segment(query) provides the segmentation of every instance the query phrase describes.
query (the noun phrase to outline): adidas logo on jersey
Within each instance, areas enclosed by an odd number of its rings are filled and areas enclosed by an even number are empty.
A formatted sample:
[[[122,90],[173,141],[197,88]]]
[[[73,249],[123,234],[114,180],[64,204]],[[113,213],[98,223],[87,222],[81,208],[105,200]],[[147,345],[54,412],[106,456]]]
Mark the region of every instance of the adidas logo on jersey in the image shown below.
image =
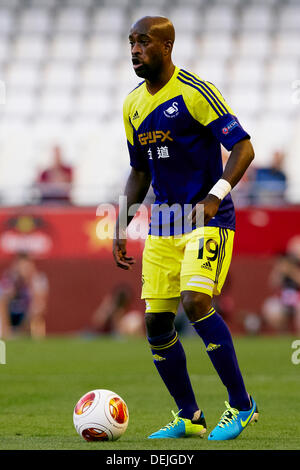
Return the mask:
[[[212,271],[212,269],[210,261],[206,261],[208,262],[202,264],[201,268],[208,269],[206,270]]]
[[[138,119],[139,117],[138,111],[135,111],[134,116],[133,114],[132,120]]]

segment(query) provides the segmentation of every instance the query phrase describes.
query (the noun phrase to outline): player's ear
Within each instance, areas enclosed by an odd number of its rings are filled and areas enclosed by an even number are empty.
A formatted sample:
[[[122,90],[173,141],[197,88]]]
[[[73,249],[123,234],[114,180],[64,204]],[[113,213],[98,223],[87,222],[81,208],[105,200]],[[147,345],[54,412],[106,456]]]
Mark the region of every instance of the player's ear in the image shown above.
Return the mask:
[[[173,46],[173,41],[169,40],[165,40],[167,41],[164,41],[164,54],[167,55],[171,54]]]

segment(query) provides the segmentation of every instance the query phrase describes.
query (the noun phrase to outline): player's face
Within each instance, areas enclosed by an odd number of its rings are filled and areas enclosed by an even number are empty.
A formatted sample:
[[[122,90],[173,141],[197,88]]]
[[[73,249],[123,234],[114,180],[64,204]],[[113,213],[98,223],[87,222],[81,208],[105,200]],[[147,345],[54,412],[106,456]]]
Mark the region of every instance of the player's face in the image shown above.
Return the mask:
[[[163,44],[161,40],[150,33],[151,32],[144,31],[131,30],[129,37],[133,67],[135,72],[139,77],[151,80],[156,77],[161,70],[163,65]]]

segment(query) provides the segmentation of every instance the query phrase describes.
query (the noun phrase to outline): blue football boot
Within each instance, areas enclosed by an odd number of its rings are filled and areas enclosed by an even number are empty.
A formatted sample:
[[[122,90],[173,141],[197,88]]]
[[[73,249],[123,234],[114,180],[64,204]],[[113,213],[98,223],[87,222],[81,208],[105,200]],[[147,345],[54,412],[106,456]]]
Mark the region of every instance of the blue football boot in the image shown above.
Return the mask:
[[[258,418],[258,411],[257,406],[255,402],[251,396],[250,398],[251,404],[251,408],[246,411],[240,411],[237,409],[231,407],[228,402],[225,401],[226,409],[222,415],[219,422],[216,426],[210,433],[207,440],[226,440],[235,439],[246,427],[250,423],[257,422]]]

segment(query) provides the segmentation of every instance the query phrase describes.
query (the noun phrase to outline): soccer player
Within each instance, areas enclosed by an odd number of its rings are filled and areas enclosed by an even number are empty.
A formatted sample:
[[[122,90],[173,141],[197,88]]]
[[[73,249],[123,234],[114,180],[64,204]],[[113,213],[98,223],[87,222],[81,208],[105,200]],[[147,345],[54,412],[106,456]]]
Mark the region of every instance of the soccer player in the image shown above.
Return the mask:
[[[133,67],[136,74],[144,80],[126,97],[124,105],[124,120],[132,169],[125,188],[127,203],[121,210],[116,224],[113,253],[117,266],[124,269],[131,269],[136,260],[126,254],[126,236],[120,222],[126,211],[127,226],[134,217],[128,215],[130,206],[142,203],[151,183],[156,197],[152,208],[150,228],[145,244],[142,266],[142,296],[146,304],[145,320],[148,339],[156,368],[179,409],[171,422],[149,436],[149,438],[178,438],[193,435],[201,436],[207,431],[204,413],[197,404],[187,369],[185,353],[174,327],[174,319],[180,299],[190,322],[204,342],[207,352],[221,380],[227,389],[229,398],[219,422],[207,438],[211,440],[224,440],[236,438],[251,421],[256,420],[258,415],[255,401],[247,392],[236,356],[230,332],[222,318],[212,307],[212,297],[220,294],[230,265],[235,227],[235,214],[230,192],[241,178],[254,157],[250,138],[216,87],[192,73],[179,68],[173,64],[171,56],[175,35],[173,24],[165,17],[144,17],[131,26],[129,37]],[[223,172],[220,143],[232,152]],[[200,207],[204,223],[198,226]]]

